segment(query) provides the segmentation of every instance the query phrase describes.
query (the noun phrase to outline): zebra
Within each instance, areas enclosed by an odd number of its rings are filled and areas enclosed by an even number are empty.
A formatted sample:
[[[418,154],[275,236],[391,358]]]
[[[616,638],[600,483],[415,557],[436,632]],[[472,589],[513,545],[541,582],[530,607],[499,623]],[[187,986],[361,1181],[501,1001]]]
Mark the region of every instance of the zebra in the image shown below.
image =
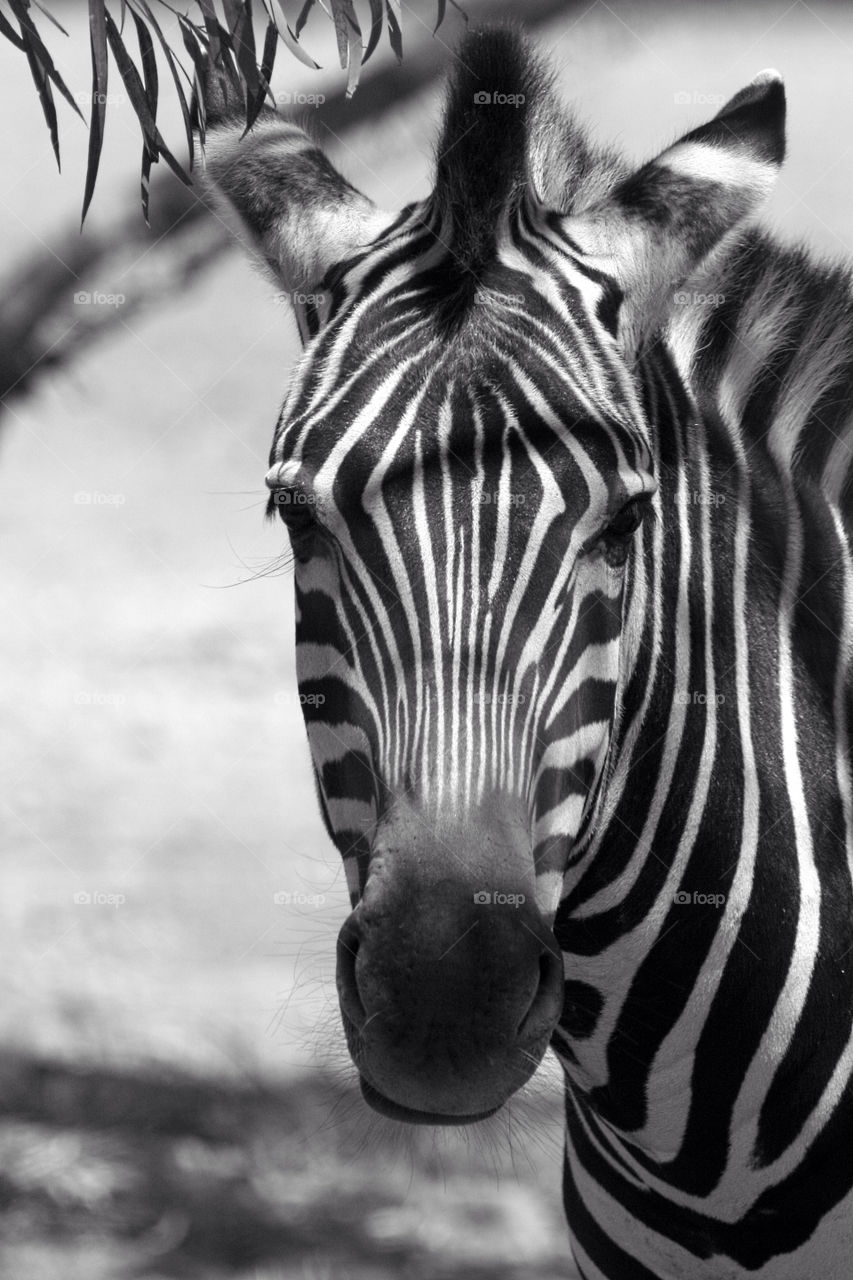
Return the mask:
[[[466,34],[446,94],[431,195],[390,213],[351,186],[306,132],[268,110],[247,137],[233,93],[208,77],[206,181],[218,208],[292,301],[304,346],[275,429],[268,475],[269,513],[283,518],[295,563],[297,669],[322,818],[344,861],[352,908],[338,938],[338,987],[343,1026],[365,1099],[378,1112],[410,1123],[469,1124],[498,1110],[552,1047],[566,1075],[565,1206],[574,1256],[584,1280],[848,1279],[853,1273],[853,808],[850,759],[853,472],[853,299],[848,271],[779,241],[753,221],[784,160],[785,90],[776,72],[762,73],[705,122],[638,169],[596,143],[559,100],[550,71],[516,27],[497,25]]]

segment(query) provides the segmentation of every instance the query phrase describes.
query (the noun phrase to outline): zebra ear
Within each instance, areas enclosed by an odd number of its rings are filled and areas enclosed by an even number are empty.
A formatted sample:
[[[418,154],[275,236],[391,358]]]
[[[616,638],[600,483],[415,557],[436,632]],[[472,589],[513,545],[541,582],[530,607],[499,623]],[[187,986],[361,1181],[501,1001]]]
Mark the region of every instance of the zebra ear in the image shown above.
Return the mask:
[[[392,218],[346,181],[323,152],[303,130],[271,110],[264,110],[248,135],[244,136],[245,108],[238,117],[232,107],[213,102],[221,110],[213,112],[206,93],[205,185],[226,221],[251,254],[266,268],[291,300],[305,338],[301,315],[307,297],[314,312],[322,314],[319,289],[329,269],[375,238]]]
[[[744,219],[754,212],[770,191],[785,155],[785,93],[778,72],[765,71],[730,100],[710,122],[692,131],[620,184],[599,204],[562,220],[564,230],[591,263],[615,280],[623,297],[618,314],[618,335],[626,353],[632,353],[664,322],[674,294],[701,261]]]

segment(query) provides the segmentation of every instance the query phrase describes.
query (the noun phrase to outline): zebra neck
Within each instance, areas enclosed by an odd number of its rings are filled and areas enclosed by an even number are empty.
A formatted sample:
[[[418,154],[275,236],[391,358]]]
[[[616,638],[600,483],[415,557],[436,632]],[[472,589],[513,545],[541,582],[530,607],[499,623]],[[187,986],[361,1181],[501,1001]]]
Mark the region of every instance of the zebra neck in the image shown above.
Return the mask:
[[[853,1070],[853,968],[847,961],[853,945],[853,821],[849,729],[851,694],[849,637],[853,618],[853,565],[845,522],[822,478],[834,447],[818,419],[827,399],[818,386],[795,411],[784,394],[744,394],[740,382],[744,337],[721,336],[712,324],[693,357],[691,387],[684,386],[680,354],[659,347],[643,366],[646,409],[654,428],[661,517],[645,529],[625,590],[625,657],[609,768],[592,837],[558,916],[557,934],[566,956],[567,1004],[556,1047],[567,1069],[576,1105],[622,1144],[620,1157],[697,1195],[745,1184],[831,1116]],[[798,311],[803,337],[828,369],[829,361]],[[793,386],[803,383],[798,357],[787,348]],[[769,337],[761,369],[782,359]],[[851,376],[849,362],[835,367],[833,387]]]

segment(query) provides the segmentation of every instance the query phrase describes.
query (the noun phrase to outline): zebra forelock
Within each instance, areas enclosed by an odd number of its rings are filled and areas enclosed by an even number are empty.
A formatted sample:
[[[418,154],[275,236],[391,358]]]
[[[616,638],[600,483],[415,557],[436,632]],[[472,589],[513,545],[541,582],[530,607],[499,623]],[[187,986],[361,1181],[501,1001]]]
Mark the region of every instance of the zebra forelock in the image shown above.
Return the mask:
[[[436,178],[433,199],[460,271],[476,274],[495,257],[500,218],[518,205],[528,181],[530,139],[538,101],[544,90],[543,74],[520,36],[510,26],[486,33],[473,31],[463,45],[448,91],[436,157]]]
[[[612,153],[593,147],[585,130],[557,99],[551,70],[538,58],[520,30],[509,24],[470,31],[462,42],[448,87],[441,130],[436,150],[435,187],[430,203],[457,270],[446,273],[447,290],[460,310],[472,301],[482,273],[497,255],[500,229],[526,196],[549,209],[567,213],[603,196],[624,172],[623,162]]]

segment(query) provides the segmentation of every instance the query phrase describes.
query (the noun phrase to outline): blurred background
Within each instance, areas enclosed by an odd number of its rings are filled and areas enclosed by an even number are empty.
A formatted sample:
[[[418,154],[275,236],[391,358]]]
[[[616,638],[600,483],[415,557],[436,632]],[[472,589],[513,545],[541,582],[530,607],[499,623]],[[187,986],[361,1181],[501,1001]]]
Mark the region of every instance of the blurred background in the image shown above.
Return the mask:
[[[293,319],[177,182],[156,176],[149,233],[138,210],[139,131],[118,77],[112,77],[100,178],[83,236],[78,232],[88,134],[69,109],[60,105],[63,174],[58,175],[24,55],[0,40],[0,275],[0,525],[2,529],[2,843],[0,1053],[0,1275],[29,1280],[194,1277],[270,1280],[480,1278],[550,1280],[572,1276],[560,1200],[561,1092],[553,1063],[490,1126],[463,1132],[403,1131],[365,1111],[343,1049],[334,990],[335,935],[349,908],[342,875],[317,813],[293,668],[293,604],[282,527],[264,524],[266,452],[298,344]],[[472,21],[509,13],[523,19],[556,66],[564,92],[597,133],[640,161],[707,117],[763,67],[777,66],[789,85],[790,159],[766,214],[773,225],[830,256],[849,256],[853,237],[853,10],[838,3],[656,4],[474,0],[465,7]],[[299,98],[346,176],[389,209],[427,193],[442,86],[464,20],[452,8],[435,36],[433,0],[403,5],[404,64],[398,67],[384,39],[349,103],[324,14],[311,18],[302,39],[322,68],[312,72],[280,48],[273,88]],[[86,5],[51,0],[69,39],[39,22],[71,91],[88,103],[90,80]],[[161,129],[180,156],[180,116],[164,82]]]

